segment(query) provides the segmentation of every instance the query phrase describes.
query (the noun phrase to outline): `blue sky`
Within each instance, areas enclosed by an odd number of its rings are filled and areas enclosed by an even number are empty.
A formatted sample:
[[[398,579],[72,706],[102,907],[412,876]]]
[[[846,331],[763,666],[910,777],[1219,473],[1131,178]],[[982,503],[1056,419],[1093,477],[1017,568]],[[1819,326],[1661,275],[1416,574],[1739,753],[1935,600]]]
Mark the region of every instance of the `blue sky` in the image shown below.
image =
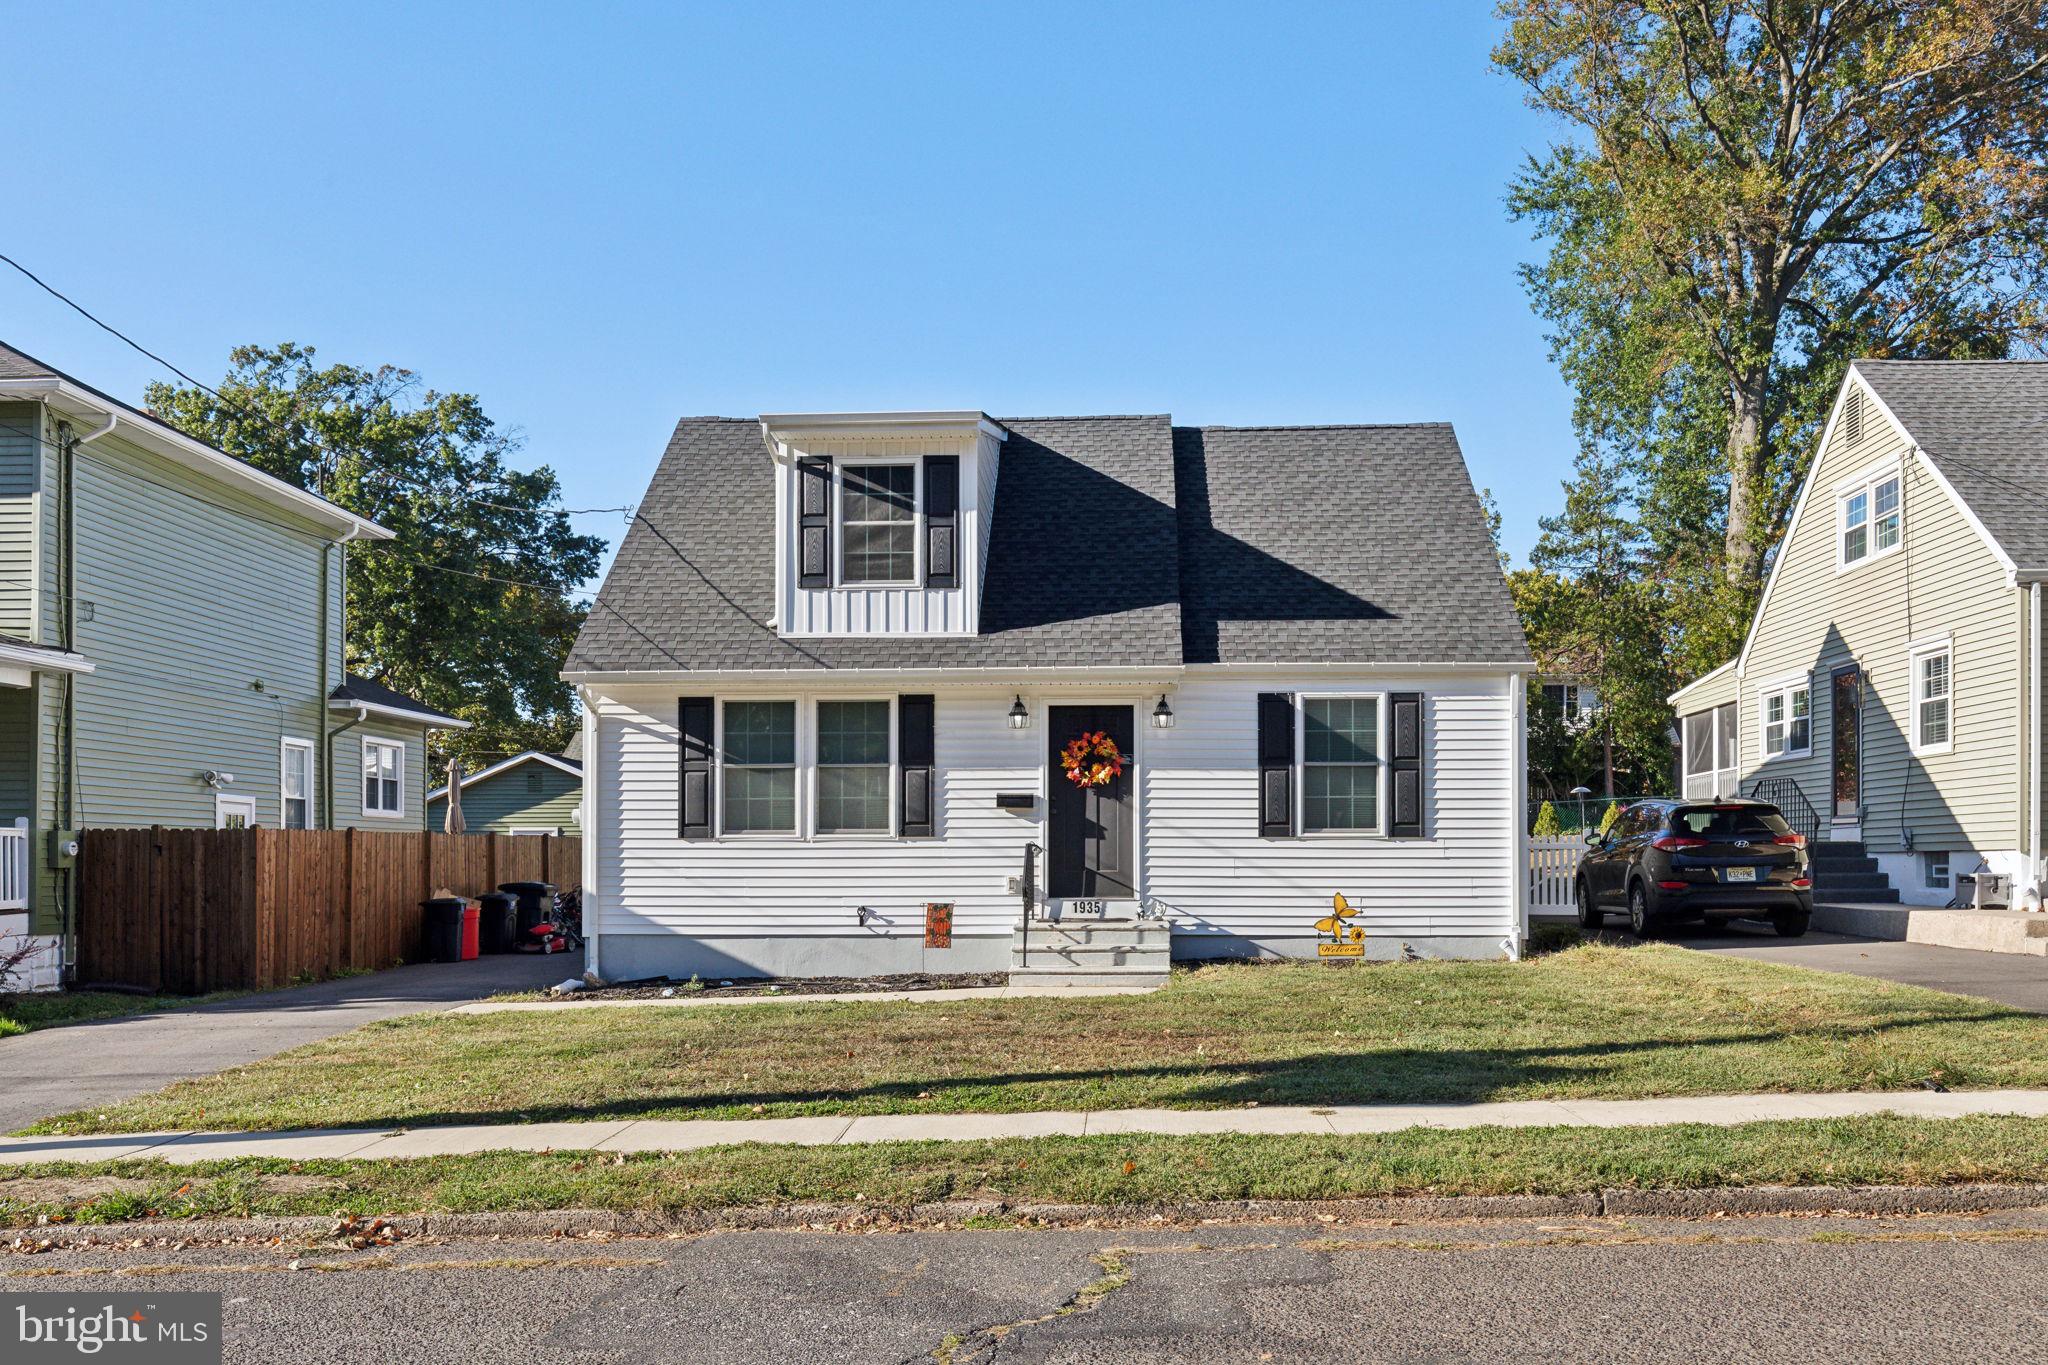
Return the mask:
[[[1554,132],[1486,62],[1499,28],[1489,5],[981,5],[545,7],[63,6],[38,11],[33,60],[17,49],[0,102],[16,151],[0,248],[194,375],[217,378],[232,344],[296,339],[335,361],[404,364],[441,389],[469,390],[527,442],[522,460],[558,468],[571,506],[636,500],[678,415],[800,409],[978,407],[998,415],[1166,411],[1185,424],[1452,420],[1476,478],[1501,500],[1510,550],[1524,554],[1570,466],[1569,402],[1515,274],[1535,248],[1502,209],[1506,180]],[[7,272],[0,273],[0,337],[127,398],[158,370]],[[584,520],[616,542],[620,517]]]

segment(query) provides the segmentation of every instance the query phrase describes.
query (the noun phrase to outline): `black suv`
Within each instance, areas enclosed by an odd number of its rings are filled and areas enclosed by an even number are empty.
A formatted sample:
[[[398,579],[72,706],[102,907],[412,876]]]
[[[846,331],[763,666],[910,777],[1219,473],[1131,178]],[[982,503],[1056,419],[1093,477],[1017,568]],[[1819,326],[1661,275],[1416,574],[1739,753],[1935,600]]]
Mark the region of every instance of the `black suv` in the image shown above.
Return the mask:
[[[1684,919],[1768,918],[1781,936],[1796,937],[1806,933],[1812,908],[1810,861],[1804,837],[1792,831],[1777,806],[1760,801],[1732,800],[1704,802],[1651,798],[1626,807],[1605,832],[1588,832],[1588,850],[1576,874],[1579,923],[1590,930],[1601,927],[1609,910],[1626,910],[1633,933],[1648,938],[1666,923]]]

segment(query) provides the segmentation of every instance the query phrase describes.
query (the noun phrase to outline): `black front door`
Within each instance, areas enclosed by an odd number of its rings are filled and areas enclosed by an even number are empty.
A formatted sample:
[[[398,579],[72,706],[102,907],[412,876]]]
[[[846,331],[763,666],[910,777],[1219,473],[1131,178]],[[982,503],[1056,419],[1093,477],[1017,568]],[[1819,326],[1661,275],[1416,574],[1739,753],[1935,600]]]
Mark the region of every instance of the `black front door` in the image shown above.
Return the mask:
[[[1054,706],[1049,707],[1048,734],[1049,789],[1046,842],[1047,860],[1047,893],[1050,898],[1135,899],[1136,874],[1132,796],[1136,774],[1132,761],[1135,716],[1131,706]],[[1093,730],[1107,733],[1125,757],[1125,771],[1102,786],[1078,787],[1067,776],[1060,757],[1067,744]]]
[[[1853,665],[1834,669],[1831,675],[1832,811],[1834,819],[1855,820],[1860,813],[1860,708],[1862,687],[1860,669]]]

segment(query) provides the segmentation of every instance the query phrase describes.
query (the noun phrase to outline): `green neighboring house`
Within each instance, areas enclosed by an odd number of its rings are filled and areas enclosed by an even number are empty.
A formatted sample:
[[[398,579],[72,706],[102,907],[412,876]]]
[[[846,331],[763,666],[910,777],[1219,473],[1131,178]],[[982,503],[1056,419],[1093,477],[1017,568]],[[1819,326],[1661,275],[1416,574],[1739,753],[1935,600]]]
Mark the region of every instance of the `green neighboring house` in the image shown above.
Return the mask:
[[[467,724],[345,670],[344,609],[351,546],[391,539],[389,530],[233,457],[0,342],[0,938],[26,933],[47,941],[29,984],[57,985],[72,959],[78,899],[72,855],[78,831],[95,827],[420,828],[424,820],[426,732]]]
[[[462,810],[467,833],[556,834],[579,836],[583,784],[579,734],[561,756],[529,750],[464,776],[460,782]],[[427,795],[427,828],[442,830],[446,817],[448,789],[446,784]]]

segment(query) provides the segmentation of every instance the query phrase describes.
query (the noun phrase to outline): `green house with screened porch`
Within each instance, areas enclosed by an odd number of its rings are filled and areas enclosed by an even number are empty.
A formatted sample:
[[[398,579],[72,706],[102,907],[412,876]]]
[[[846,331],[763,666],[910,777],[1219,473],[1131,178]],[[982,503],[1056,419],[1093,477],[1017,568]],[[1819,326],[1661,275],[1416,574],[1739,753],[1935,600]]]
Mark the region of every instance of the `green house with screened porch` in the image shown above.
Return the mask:
[[[420,829],[425,818],[427,733],[467,724],[345,669],[344,609],[351,556],[392,538],[386,528],[230,456],[30,355],[0,343],[0,941],[28,935],[42,946],[22,980],[0,984],[0,990],[54,987],[70,979],[78,928],[77,843],[82,829],[136,826]]]

